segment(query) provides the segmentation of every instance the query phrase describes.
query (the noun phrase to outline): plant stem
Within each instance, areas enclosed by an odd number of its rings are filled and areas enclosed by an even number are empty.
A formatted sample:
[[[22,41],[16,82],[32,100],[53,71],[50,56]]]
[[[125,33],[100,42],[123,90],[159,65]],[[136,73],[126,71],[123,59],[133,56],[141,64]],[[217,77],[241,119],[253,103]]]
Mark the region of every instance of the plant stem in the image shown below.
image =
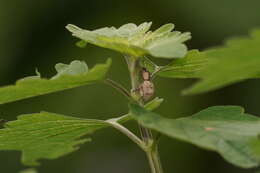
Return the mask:
[[[123,87],[123,86],[116,82],[110,79],[105,79],[104,82],[105,83],[111,86],[121,93],[125,96],[130,100],[131,100],[131,95],[128,91],[128,90]]]
[[[116,122],[118,121],[115,119],[109,119],[111,120],[107,120],[107,124],[108,123],[115,128],[124,134],[128,137],[142,149],[145,151],[146,150],[146,146],[143,141],[139,139],[136,135],[129,130],[120,124]]]
[[[146,155],[148,159],[150,167],[151,173],[157,173],[154,162],[152,156],[153,155],[149,152],[150,153],[146,152]]]
[[[152,173],[163,173],[163,172],[159,156],[157,143],[154,139],[151,130],[142,126],[143,125],[139,125],[141,134],[142,140],[146,145],[146,150],[144,150],[146,153],[147,157],[149,161],[150,167]],[[141,69],[140,64],[137,58],[133,57],[125,57],[126,60],[128,65],[131,80],[132,88],[131,92],[132,98],[134,98],[139,105],[144,106],[144,102],[142,98],[138,92],[137,92],[141,82],[140,83]]]
[[[152,173],[163,173],[163,172],[160,159],[159,155],[158,148],[157,144],[153,144],[153,147],[152,145],[151,150],[149,150],[146,152],[148,160],[149,160],[151,171],[152,169]]]

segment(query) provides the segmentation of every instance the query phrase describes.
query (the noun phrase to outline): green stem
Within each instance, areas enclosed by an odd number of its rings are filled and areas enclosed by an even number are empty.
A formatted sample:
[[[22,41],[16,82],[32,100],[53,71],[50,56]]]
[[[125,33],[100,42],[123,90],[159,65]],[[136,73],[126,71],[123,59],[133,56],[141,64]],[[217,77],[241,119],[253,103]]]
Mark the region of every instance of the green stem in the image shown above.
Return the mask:
[[[116,129],[123,133],[124,134],[128,137],[142,149],[145,151],[146,151],[146,147],[145,143],[141,140],[133,133],[129,130],[120,124],[116,122],[118,121],[115,119],[111,119],[106,121],[108,123]]]
[[[150,129],[146,128],[139,124],[142,140],[146,145],[146,150],[143,150],[146,152],[147,158],[148,158],[151,170],[152,173],[163,173],[162,167],[160,161],[157,145],[157,142],[155,142],[153,137],[152,132]],[[125,57],[127,62],[130,74],[131,81],[132,87],[131,94],[134,99],[142,106],[144,105],[144,102],[142,98],[138,92],[135,91],[137,91],[139,87],[141,82],[140,83],[141,69],[140,64],[138,59],[134,57]]]
[[[162,168],[160,159],[158,149],[158,145],[156,144],[154,144],[151,151],[146,154],[148,154],[148,158],[152,160],[152,163],[149,164],[153,164],[150,166],[153,167],[155,169],[155,173],[163,173],[163,169]]]
[[[148,159],[150,167],[151,173],[157,173],[156,170],[152,155],[151,153],[146,152],[146,155]]]

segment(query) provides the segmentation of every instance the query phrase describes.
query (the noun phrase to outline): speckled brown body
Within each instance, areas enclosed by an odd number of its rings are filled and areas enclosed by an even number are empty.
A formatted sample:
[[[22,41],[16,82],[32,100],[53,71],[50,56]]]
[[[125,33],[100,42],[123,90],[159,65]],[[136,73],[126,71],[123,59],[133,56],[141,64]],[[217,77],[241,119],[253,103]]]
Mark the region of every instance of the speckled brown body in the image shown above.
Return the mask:
[[[140,86],[140,94],[142,98],[143,96],[143,98],[145,101],[150,99],[154,94],[154,84],[150,81],[144,81]]]
[[[145,69],[143,69],[142,73],[143,81],[144,79],[143,83],[141,83],[139,87],[139,91],[141,96],[144,100],[145,101],[149,100],[154,94],[154,84],[153,84],[151,80],[150,82],[150,73]]]

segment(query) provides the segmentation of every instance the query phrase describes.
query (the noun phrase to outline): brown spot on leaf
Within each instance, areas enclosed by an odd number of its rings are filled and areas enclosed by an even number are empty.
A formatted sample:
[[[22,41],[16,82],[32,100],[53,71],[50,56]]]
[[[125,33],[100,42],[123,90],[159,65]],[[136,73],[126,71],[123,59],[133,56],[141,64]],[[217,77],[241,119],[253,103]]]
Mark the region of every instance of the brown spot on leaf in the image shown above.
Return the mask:
[[[206,132],[207,131],[211,131],[215,129],[211,127],[210,127],[205,127]]]

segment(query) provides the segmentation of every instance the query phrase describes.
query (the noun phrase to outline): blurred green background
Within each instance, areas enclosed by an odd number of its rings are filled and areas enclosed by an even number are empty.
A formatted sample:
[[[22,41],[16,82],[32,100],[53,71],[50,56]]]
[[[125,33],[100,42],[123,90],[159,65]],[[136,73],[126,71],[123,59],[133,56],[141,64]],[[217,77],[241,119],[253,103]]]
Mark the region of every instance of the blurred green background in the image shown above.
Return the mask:
[[[89,45],[86,49],[81,49],[75,46],[76,39],[71,37],[70,33],[64,29],[66,24],[72,23],[88,29],[93,29],[105,26],[118,26],[131,22],[138,24],[145,21],[154,21],[153,29],[170,22],[174,23],[179,31],[191,31],[193,38],[188,44],[189,48],[197,48],[201,50],[213,46],[221,44],[227,38],[239,35],[246,35],[248,31],[260,25],[260,0],[254,0],[195,0],[111,0],[40,0],[36,1],[28,0],[0,0],[0,85],[13,84],[17,79],[34,74],[36,66],[45,78],[55,74],[54,65],[59,62],[68,63],[72,60],[77,59],[86,61],[90,67],[97,63],[105,62],[108,57],[113,58],[113,65],[109,75],[113,79],[119,81],[125,86],[129,86],[128,72],[123,59],[119,54],[112,51],[99,48]],[[148,163],[142,151],[124,136],[113,129],[107,129],[98,132],[92,137],[93,141],[84,145],[76,152],[53,161],[44,160],[39,168],[39,173],[101,173],[105,172],[112,173],[149,173]],[[127,100],[110,87],[99,84],[74,89],[21,101],[0,106],[0,117],[9,120],[14,120],[19,114],[38,112],[42,110],[74,116],[90,118],[100,118],[104,119],[121,115],[127,112]],[[190,115],[208,106],[217,105],[242,105],[249,113],[260,115],[259,99],[260,95],[260,80],[251,80],[227,87],[221,90],[202,95],[192,96],[181,96],[180,91],[191,84],[192,80],[157,79],[155,82],[157,87],[157,95],[166,100],[157,111],[167,117],[175,118]],[[215,153],[203,150],[182,142],[163,137],[160,146],[161,158],[166,173],[250,173],[255,171],[237,168],[224,161],[220,156]],[[0,151],[0,173],[16,173],[25,167],[20,163],[20,153],[13,151]],[[135,127],[134,123],[130,123],[129,127]]]

